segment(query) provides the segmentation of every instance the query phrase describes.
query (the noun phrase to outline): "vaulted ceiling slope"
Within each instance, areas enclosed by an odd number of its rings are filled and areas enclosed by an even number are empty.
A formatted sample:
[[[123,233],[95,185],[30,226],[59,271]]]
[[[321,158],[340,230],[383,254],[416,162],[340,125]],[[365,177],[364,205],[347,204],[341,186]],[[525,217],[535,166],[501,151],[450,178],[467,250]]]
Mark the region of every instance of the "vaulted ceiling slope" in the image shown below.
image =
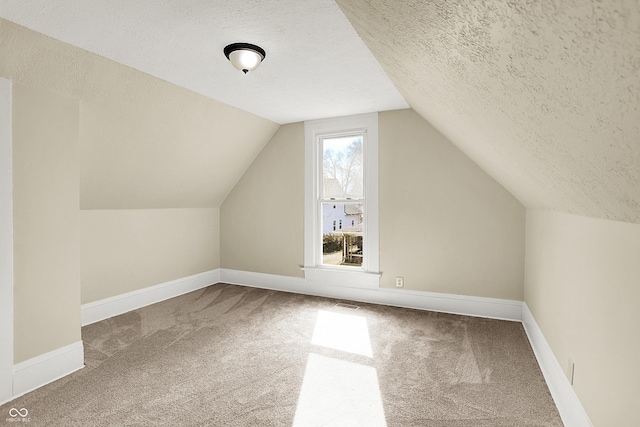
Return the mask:
[[[0,19],[0,75],[19,84],[65,94],[80,101],[79,139],[79,168],[80,208],[85,209],[130,209],[218,207],[253,160],[279,127],[276,123],[185,89],[5,20]]]
[[[344,13],[411,107],[438,128],[475,161],[529,207],[550,209],[593,217],[640,223],[640,3],[636,0],[544,0],[532,2],[489,0],[478,2],[460,1],[336,0]]]
[[[34,74],[30,67],[45,60],[57,63],[54,75],[45,78],[52,84],[89,87],[97,77],[118,83],[112,101],[93,111],[87,108],[87,120],[99,130],[104,117],[131,117],[129,129],[93,138],[81,154],[81,194],[84,207],[130,207],[217,204],[244,169],[275,125],[231,108],[229,104],[279,123],[411,106],[527,206],[640,224],[640,3],[636,0],[542,0],[533,2],[494,0],[475,2],[448,0],[283,0],[212,2],[208,0],[169,0],[157,2],[59,0],[0,0],[0,16],[83,49],[84,53],[50,41],[22,52],[24,40],[1,41],[3,67],[8,67],[5,52],[26,62],[15,65],[21,74]],[[223,45],[238,41],[258,42],[267,50],[267,59],[259,69],[245,76],[231,67],[222,54]],[[126,72],[86,50],[158,77],[152,84],[124,66]],[[166,86],[159,78],[225,103],[210,102],[199,96]],[[126,101],[145,98],[155,116]],[[140,142],[143,129],[159,136],[156,143]],[[114,100],[120,96],[126,103],[122,110]],[[169,119],[181,114],[181,125]],[[194,127],[186,123],[200,116]],[[185,144],[181,150],[169,140]]]

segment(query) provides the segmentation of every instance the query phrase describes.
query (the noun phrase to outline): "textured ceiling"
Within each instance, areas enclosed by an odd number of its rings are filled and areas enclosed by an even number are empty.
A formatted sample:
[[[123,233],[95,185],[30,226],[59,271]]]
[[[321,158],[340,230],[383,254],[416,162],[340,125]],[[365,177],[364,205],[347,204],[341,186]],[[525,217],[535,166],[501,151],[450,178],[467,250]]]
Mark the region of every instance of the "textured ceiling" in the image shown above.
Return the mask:
[[[220,101],[281,123],[405,107],[407,102],[528,207],[544,208],[594,217],[640,223],[640,3],[636,0],[561,0],[520,1],[486,0],[477,3],[459,0],[336,0],[255,0],[212,2],[208,0],[83,1],[79,0],[0,0],[0,16]],[[267,49],[267,58],[260,68],[246,77],[231,67],[222,54],[223,45],[238,41],[254,42]]]
[[[545,208],[588,216],[640,223],[640,3],[636,0],[610,0],[606,1],[564,0],[519,1],[487,0],[479,2],[457,1],[337,0],[340,7],[411,107],[433,124],[528,207]]]
[[[185,0],[95,0],[0,0],[0,16],[11,21],[220,101],[279,123],[283,123],[366,112],[404,108],[408,106],[333,0],[247,0],[237,1]],[[259,69],[245,76],[230,65],[223,53],[223,47],[232,42],[246,42],[258,44],[266,50],[267,57]]]

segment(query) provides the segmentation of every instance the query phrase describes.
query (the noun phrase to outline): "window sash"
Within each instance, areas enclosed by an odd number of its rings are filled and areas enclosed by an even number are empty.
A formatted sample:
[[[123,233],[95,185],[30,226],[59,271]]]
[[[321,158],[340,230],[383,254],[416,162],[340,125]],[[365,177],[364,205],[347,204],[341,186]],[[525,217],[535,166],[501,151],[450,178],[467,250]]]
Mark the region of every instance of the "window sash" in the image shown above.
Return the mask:
[[[318,197],[324,199],[348,200],[361,199],[365,199],[366,173],[366,138],[367,140],[366,129],[360,131],[356,131],[337,133],[333,133],[329,135],[319,135],[317,142],[318,180],[319,186]],[[356,160],[360,160],[360,168],[359,173],[354,174],[352,178],[361,183],[352,188],[348,183],[343,182],[338,182],[339,192],[345,195],[344,197],[326,197],[325,194],[335,192],[336,189],[326,188],[324,186],[327,182],[324,168],[326,141],[349,140],[348,144],[354,143],[353,139],[360,139],[360,151],[359,155],[354,156]],[[336,175],[340,175],[344,179],[345,175],[339,173],[334,175],[334,181],[340,181]],[[355,194],[348,194],[355,190]],[[349,172],[346,176],[352,176]]]
[[[325,263],[324,242],[324,236],[327,234],[336,234],[345,233],[341,230],[364,224],[366,216],[365,205],[359,200],[338,201],[330,200],[322,200],[318,201],[317,209],[318,227],[319,238],[317,244],[317,265],[322,267],[353,269],[362,269],[367,256],[366,245],[367,237],[363,229],[362,234],[362,253],[358,255],[361,259],[361,265],[338,265],[330,263]],[[356,216],[359,214],[350,214],[344,213],[346,218],[339,218],[340,212],[347,205],[360,205],[360,217],[357,222],[348,216]],[[325,214],[330,216],[325,224]],[[324,207],[328,208],[326,214]],[[336,208],[339,212],[333,212]]]

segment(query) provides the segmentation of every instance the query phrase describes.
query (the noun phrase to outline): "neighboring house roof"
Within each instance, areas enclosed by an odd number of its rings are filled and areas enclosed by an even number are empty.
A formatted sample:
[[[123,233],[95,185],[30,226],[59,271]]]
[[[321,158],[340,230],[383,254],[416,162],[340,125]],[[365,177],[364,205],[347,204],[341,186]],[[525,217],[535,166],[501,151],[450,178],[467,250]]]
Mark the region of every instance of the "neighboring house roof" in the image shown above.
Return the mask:
[[[363,230],[363,223],[357,225],[349,227],[344,227],[340,230],[336,230],[336,232],[332,234],[362,234]]]
[[[361,205],[351,204],[345,204],[344,207],[344,213],[347,215],[361,215],[362,213],[362,207]]]

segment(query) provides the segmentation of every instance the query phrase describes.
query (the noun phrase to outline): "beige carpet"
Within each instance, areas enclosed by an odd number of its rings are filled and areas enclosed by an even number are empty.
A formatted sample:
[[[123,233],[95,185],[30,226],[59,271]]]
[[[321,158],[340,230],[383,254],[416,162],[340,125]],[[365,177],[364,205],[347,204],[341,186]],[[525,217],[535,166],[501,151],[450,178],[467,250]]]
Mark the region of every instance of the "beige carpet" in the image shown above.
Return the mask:
[[[86,362],[86,368],[0,407],[0,422],[5,422],[11,408],[28,408],[31,426],[296,426],[456,426],[563,426],[520,323],[357,303],[358,309],[336,305],[336,300],[222,284],[217,285],[82,328]]]

